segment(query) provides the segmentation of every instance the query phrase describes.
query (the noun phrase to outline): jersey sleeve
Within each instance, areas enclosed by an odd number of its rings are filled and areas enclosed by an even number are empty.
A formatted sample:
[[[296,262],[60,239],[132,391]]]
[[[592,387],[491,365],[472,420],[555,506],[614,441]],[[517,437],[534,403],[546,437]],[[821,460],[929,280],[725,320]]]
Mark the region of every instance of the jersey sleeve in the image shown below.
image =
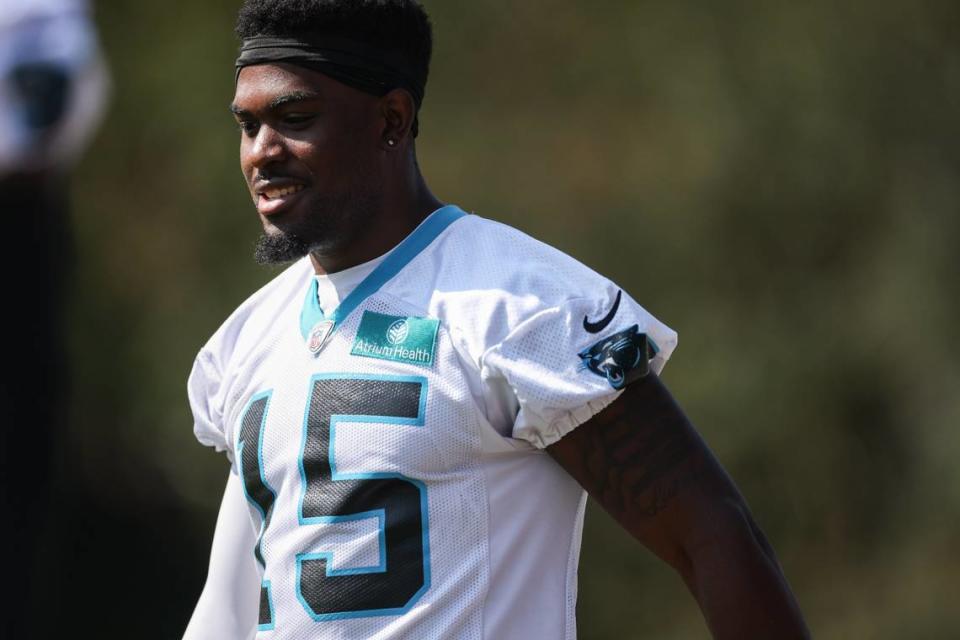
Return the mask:
[[[188,397],[194,420],[194,434],[200,443],[226,453],[232,465],[234,464],[232,449],[229,445],[226,433],[224,410],[226,389],[217,363],[210,351],[202,350],[197,356],[188,380]]]
[[[235,638],[245,640],[252,639],[257,633],[256,617],[261,578],[252,550],[257,543],[257,534],[251,522],[241,479],[231,472],[228,477],[215,528],[206,581],[182,640],[207,640],[211,638]]]
[[[547,447],[593,416],[613,401],[627,384],[649,371],[659,374],[677,343],[677,334],[655,318],[616,285],[607,281],[594,296],[577,297],[540,308],[515,327],[499,342],[484,353],[482,374],[492,388],[506,389],[515,397],[510,400],[517,409],[511,437],[525,441],[538,448]]]

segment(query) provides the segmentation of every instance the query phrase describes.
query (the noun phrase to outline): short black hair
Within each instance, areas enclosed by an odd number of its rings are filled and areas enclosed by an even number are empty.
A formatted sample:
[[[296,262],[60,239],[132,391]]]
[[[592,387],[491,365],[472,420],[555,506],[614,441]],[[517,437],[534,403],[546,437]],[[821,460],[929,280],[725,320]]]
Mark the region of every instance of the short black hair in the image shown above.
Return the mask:
[[[354,39],[384,49],[399,52],[427,78],[433,43],[432,28],[428,15],[420,4],[414,0],[245,0],[238,14],[236,33],[242,39],[259,36],[294,37],[309,35],[334,35]]]

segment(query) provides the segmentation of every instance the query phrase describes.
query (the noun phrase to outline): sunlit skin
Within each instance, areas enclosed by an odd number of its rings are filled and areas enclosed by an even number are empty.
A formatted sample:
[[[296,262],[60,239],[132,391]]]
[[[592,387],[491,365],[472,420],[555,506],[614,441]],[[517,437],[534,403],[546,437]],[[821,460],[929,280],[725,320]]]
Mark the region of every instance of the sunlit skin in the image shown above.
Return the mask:
[[[400,88],[380,97],[363,93],[310,69],[282,63],[244,67],[239,76],[231,109],[241,130],[240,166],[266,235],[293,233],[310,244],[310,256],[317,273],[335,272],[370,260],[389,251],[442,203],[430,193],[416,166],[411,126],[416,113],[412,97]]]

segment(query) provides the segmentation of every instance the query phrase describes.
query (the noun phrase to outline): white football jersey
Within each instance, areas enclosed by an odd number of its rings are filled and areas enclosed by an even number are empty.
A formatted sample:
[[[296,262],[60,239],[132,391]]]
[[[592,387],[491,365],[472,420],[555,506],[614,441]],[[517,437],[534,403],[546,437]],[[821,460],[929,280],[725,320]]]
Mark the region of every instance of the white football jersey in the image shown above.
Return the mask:
[[[574,639],[577,568],[586,493],[542,450],[609,404],[633,372],[649,366],[658,373],[676,345],[676,336],[612,283],[566,255],[507,226],[447,206],[435,211],[333,309],[321,309],[310,259],[298,261],[240,306],[200,351],[188,384],[198,440],[226,452],[243,482],[259,538],[254,553],[263,575],[258,639]]]

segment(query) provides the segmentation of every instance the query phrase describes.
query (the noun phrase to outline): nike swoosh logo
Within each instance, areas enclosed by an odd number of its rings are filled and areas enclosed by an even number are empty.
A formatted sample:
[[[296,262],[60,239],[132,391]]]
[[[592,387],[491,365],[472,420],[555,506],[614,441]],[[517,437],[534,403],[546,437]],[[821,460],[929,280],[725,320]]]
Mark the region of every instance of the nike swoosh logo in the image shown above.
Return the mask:
[[[622,294],[622,290],[619,290],[612,308],[606,316],[597,322],[592,322],[588,320],[587,316],[584,317],[583,324],[584,329],[590,333],[598,333],[606,328],[612,321],[618,310],[621,300]]]

